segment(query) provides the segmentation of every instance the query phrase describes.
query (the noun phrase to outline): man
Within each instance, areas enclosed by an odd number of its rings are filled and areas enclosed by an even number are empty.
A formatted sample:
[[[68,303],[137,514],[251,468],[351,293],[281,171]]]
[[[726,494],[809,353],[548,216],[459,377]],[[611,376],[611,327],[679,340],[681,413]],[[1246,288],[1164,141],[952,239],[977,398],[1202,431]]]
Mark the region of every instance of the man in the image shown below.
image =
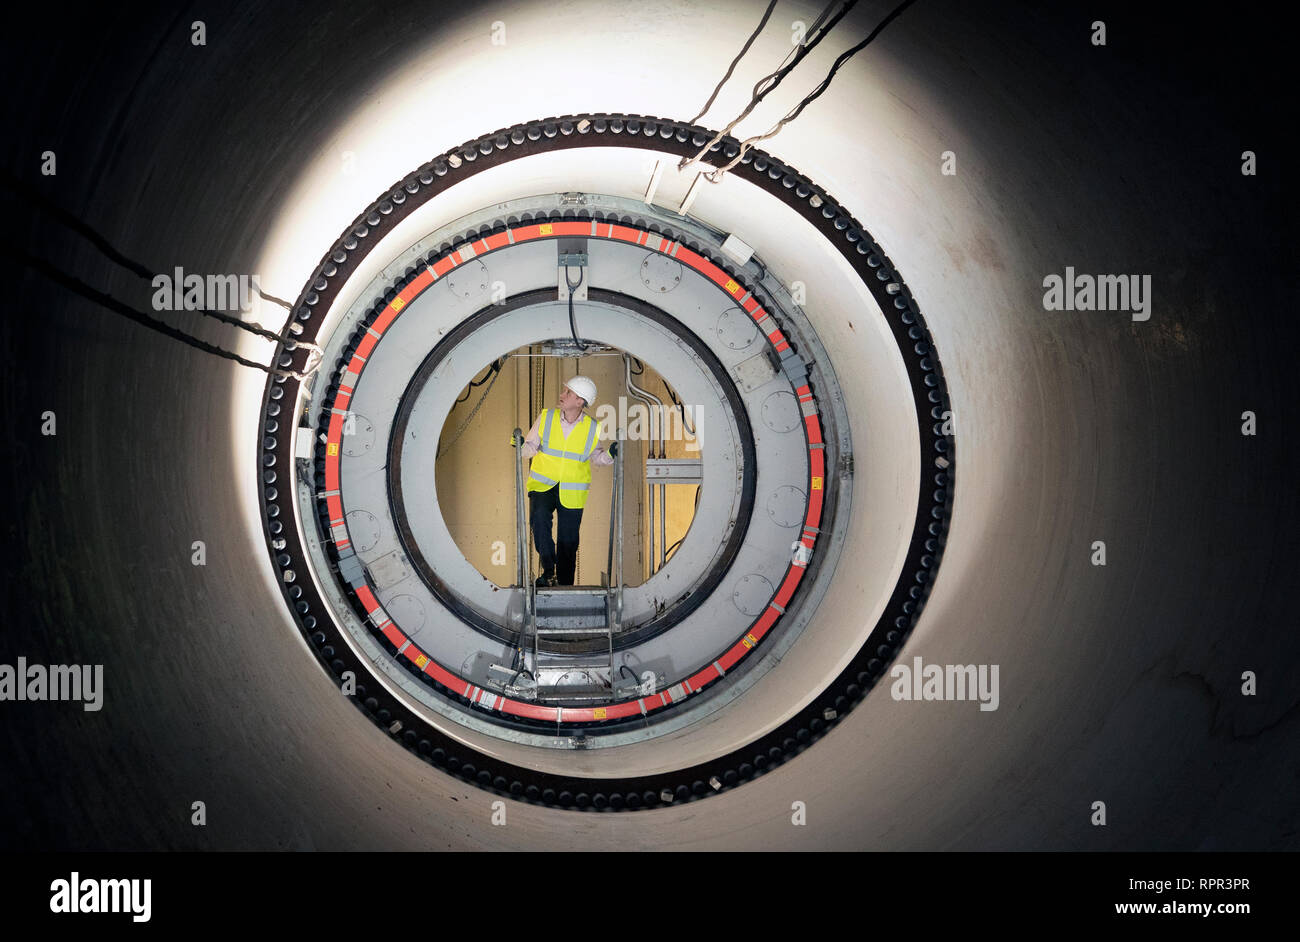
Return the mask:
[[[540,558],[542,573],[537,582],[538,587],[574,584],[580,524],[591,480],[591,465],[612,466],[614,458],[598,445],[598,423],[583,411],[594,401],[596,390],[594,382],[585,376],[575,376],[565,384],[557,409],[549,409],[540,414],[525,437],[522,455],[532,460],[526,488],[530,504],[530,519],[534,542]],[[552,519],[558,514],[558,541],[552,538]]]

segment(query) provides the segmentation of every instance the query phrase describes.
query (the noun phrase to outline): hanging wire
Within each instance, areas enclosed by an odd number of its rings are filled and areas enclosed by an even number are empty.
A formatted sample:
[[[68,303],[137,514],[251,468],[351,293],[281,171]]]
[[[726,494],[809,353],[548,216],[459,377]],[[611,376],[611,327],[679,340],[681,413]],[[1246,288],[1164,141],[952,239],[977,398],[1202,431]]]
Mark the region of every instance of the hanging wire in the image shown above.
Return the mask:
[[[440,441],[437,452],[435,457],[440,457],[457,443],[469,426],[485,402],[487,397],[496,381],[503,371],[495,364],[490,368],[491,378],[476,404],[460,425],[450,441],[445,443]],[[478,384],[471,383],[471,385],[482,385]]]
[[[665,553],[665,563],[670,559],[675,550],[684,542],[685,534],[682,537],[669,546]],[[694,500],[694,508],[693,513],[698,510],[701,489],[701,485],[696,485],[696,490]]]
[[[766,133],[746,139],[741,145],[738,154],[725,165],[705,174],[706,179],[715,183],[720,181],[723,175],[741,162],[751,148],[757,143],[774,137],[788,124],[797,118],[808,105],[822,95],[829,87],[834,76],[845,62],[872,41],[915,0],[906,0],[888,14],[864,40],[844,52],[837,58],[826,76],[818,86],[770,129]]]
[[[587,345],[579,339],[576,328],[574,308],[574,290],[582,285],[585,275],[585,270],[584,266],[579,266],[579,277],[576,283],[571,281],[569,273],[570,266],[565,264],[565,280],[568,291],[568,312],[572,336],[575,343],[580,351],[586,351]]]
[[[302,380],[307,377],[296,371],[271,367],[245,358],[194,337],[138,310],[64,272],[44,259],[31,255],[20,246],[7,239],[0,239],[0,244],[29,267],[41,273],[51,280],[96,303],[102,307],[132,321],[201,351],[230,360],[244,366],[257,369],[272,375],[283,375]]]
[[[463,395],[456,399],[454,405],[468,400],[471,389],[482,386],[491,376],[496,371],[501,369],[505,358],[500,358],[488,366],[487,371],[481,379],[471,380],[467,386]]]
[[[700,120],[713,104],[725,83],[729,80],[742,57],[746,54],[766,24],[776,4],[777,0],[770,1],[757,26],[734,59],[699,113],[689,123],[694,124]]]
[[[313,372],[323,357],[323,352],[317,345],[272,331],[256,323],[250,323],[222,311],[198,309],[194,312],[266,339],[282,343],[291,348],[300,347],[309,351],[309,361],[303,373],[265,366],[208,343],[138,310],[64,272],[56,266],[20,248],[15,251],[28,265],[60,284],[113,312],[174,339],[180,340],[195,348],[274,375],[286,375],[301,380]],[[61,225],[81,236],[113,263],[142,278],[152,281],[155,275],[150,269],[120,252],[99,232],[8,171],[0,172],[0,184]],[[254,286],[260,296],[291,311],[291,304]]]
[[[831,31],[834,27],[856,4],[859,0],[847,0],[824,26],[816,29],[814,35],[793,51],[793,56],[788,55],[785,63],[775,71],[759,80],[753,87],[750,102],[741,113],[701,148],[694,158],[683,158],[679,163],[679,171],[701,162],[705,154],[752,112],[763,99],[778,87],[784,79]],[[826,15],[825,10],[819,20]]]
[[[660,375],[660,381],[670,399],[679,409],[682,417],[683,425],[688,433],[694,438],[696,433],[687,416],[684,405],[664,378]]]

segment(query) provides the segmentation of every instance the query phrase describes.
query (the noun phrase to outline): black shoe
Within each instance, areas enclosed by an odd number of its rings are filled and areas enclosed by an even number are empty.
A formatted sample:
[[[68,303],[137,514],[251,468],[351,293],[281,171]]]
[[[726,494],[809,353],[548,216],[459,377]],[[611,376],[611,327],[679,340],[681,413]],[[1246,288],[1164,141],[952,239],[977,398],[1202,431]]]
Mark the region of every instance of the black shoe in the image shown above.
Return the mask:
[[[542,574],[536,581],[536,586],[539,588],[548,588],[556,585],[556,578],[552,575]]]

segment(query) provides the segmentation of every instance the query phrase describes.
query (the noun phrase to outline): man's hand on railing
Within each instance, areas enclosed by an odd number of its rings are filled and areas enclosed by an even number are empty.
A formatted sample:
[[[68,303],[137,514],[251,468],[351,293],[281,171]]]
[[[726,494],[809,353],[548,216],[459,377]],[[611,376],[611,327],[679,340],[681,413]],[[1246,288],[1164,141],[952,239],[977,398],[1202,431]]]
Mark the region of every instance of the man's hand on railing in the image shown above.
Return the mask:
[[[618,448],[619,446],[617,441],[613,441],[610,445],[608,449],[608,453],[612,458],[617,458],[618,454]]]
[[[511,435],[510,442],[511,447],[520,447],[524,459],[530,459],[538,453],[539,449],[538,445],[526,440],[525,436],[517,430]]]

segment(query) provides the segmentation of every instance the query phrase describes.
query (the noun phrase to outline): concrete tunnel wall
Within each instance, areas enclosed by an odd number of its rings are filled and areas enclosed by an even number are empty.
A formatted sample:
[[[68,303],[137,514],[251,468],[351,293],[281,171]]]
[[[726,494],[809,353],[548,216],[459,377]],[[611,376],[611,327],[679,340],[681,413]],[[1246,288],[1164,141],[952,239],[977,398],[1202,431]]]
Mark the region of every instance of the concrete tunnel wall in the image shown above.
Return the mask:
[[[1267,110],[1268,68],[1239,69],[1260,25],[1173,24],[1109,8],[969,10],[958,4],[918,3],[838,75],[831,90],[767,148],[829,188],[892,255],[926,315],[945,368],[957,424],[958,476],[952,531],[933,594],[901,658],[1000,665],[1001,705],[895,702],[883,684],[821,743],[758,781],[695,805],[628,815],[579,815],[511,803],[509,828],[488,827],[490,795],[444,776],[385,739],[324,677],[281,608],[245,489],[256,438],[244,408],[264,377],[150,335],[16,266],[3,328],[5,417],[14,431],[3,661],[105,664],[105,709],[5,704],[5,846],[67,848],[452,848],[1295,849],[1297,665],[1292,581],[1297,508],[1283,366],[1296,338],[1281,285],[1290,210]],[[299,253],[260,273],[265,290],[292,299],[327,243],[380,188],[435,152],[514,121],[589,109],[690,117],[701,105],[757,16],[748,6],[561,4],[466,7],[433,24],[417,3],[375,14],[329,3],[307,23],[290,11],[238,4],[208,17],[209,46],[190,47],[186,10],[169,19],[118,15],[83,34],[46,30],[10,62],[31,95],[4,103],[13,172],[89,222],[126,254],[161,270],[253,272],[308,179],[331,184],[312,199]],[[1042,310],[1042,277],[1070,265],[1080,271],[1152,274],[1153,316]],[[148,287],[7,195],[15,239],[112,295],[148,310]],[[774,23],[707,118],[736,113],[751,82],[785,51]],[[781,114],[815,79],[805,76],[772,96],[745,131]],[[601,63],[601,81],[570,81],[563,62]],[[59,176],[43,180],[33,170],[44,148],[58,152]],[[844,24],[861,36],[887,9],[875,4]],[[1090,46],[1087,23],[1108,19],[1112,45]],[[826,345],[849,351],[848,327],[824,324]],[[1239,174],[1243,149],[1261,153],[1259,177]],[[208,803],[209,827],[188,826],[191,801]],[[1239,696],[1241,671],[1259,673],[1259,695]],[[1087,823],[1094,800],[1111,809],[1108,828]],[[791,801],[807,802],[808,827],[790,827]],[[338,139],[345,118],[361,116],[364,136]],[[56,438],[37,434],[45,409],[59,416]],[[489,46],[492,21],[507,23],[507,46]],[[232,345],[230,331],[204,323],[202,337]],[[1242,437],[1240,414],[1259,415],[1260,434]],[[207,543],[207,566],[189,564],[193,539]],[[808,74],[820,77],[835,51],[820,49]],[[1092,542],[1107,542],[1107,566],[1090,565]],[[941,153],[957,157],[957,176],[939,174]],[[403,83],[446,96],[402,98]],[[341,151],[356,153],[356,172],[342,175]]]

